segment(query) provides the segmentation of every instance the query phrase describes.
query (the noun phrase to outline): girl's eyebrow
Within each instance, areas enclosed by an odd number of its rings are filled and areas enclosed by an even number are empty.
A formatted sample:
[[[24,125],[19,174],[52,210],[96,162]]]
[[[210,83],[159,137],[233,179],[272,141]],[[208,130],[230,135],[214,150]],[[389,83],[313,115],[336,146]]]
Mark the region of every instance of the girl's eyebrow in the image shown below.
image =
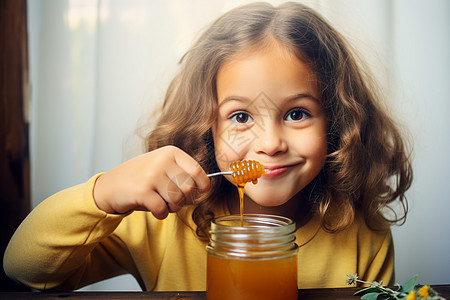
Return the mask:
[[[320,104],[321,103],[319,99],[308,93],[301,93],[286,97],[286,99],[284,100],[291,101],[298,99],[305,98],[309,98],[315,101]]]
[[[248,98],[240,96],[233,95],[224,98],[219,105],[219,107],[227,102],[232,101],[249,102],[251,101]]]

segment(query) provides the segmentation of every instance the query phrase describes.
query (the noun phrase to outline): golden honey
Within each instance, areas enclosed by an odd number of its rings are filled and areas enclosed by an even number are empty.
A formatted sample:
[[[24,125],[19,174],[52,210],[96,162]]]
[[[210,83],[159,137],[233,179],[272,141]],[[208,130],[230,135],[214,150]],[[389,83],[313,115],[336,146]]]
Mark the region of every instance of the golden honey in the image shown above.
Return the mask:
[[[234,215],[216,218],[211,225],[211,241],[207,248],[207,300],[236,299],[258,300],[281,299],[288,300],[297,298],[298,289],[297,284],[297,255],[298,247],[295,243],[295,223],[287,218],[267,215],[244,215],[244,226],[240,226],[240,215]]]

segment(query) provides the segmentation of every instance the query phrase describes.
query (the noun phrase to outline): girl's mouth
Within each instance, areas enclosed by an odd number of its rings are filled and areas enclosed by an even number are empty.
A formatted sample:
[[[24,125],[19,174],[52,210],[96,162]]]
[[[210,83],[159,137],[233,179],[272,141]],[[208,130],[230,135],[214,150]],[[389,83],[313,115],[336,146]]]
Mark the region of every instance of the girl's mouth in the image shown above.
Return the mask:
[[[281,167],[277,167],[265,168],[265,173],[263,176],[263,178],[273,178],[282,174],[286,173],[289,169],[290,166],[279,166]]]

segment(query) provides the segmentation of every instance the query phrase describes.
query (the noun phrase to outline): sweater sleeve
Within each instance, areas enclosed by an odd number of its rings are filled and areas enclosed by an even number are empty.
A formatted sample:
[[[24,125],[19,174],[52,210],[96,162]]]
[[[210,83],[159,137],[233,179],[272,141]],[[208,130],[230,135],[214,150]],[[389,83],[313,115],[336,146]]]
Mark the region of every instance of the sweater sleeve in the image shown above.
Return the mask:
[[[29,214],[16,231],[10,241],[5,253],[3,261],[4,270],[9,277],[31,287],[42,290],[54,289],[63,290],[73,290],[87,284],[124,273],[126,272],[112,257],[107,255],[108,251],[104,245],[114,244],[114,253],[127,250],[116,243],[108,242],[104,243],[126,215],[116,215],[108,214],[98,209],[93,198],[93,189],[95,182],[100,175],[98,174],[85,183],[64,190],[46,199]],[[95,256],[95,267],[91,264]]]

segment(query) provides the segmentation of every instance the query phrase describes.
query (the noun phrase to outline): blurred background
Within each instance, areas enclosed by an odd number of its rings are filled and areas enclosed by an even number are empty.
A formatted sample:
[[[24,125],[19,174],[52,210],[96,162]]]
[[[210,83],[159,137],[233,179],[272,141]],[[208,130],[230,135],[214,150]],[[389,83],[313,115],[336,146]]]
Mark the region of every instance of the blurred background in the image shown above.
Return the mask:
[[[151,119],[152,109],[159,104],[182,56],[202,29],[223,13],[234,7],[251,1],[213,0],[28,0],[28,33],[31,94],[30,126],[31,152],[31,195],[33,207],[49,196],[60,190],[88,180],[94,174],[108,170],[143,151],[142,142],[136,130]],[[450,158],[450,56],[450,1],[444,0],[365,0],[311,0],[302,2],[318,10],[362,53],[385,89],[391,111],[409,129],[414,142],[414,183],[408,194],[411,211],[404,226],[393,228],[396,251],[396,282],[403,283],[415,274],[419,274],[419,283],[437,284],[450,282],[450,240],[447,235],[450,228]],[[125,275],[87,287],[83,290],[140,290],[132,276]],[[284,1],[267,1],[276,5]]]

